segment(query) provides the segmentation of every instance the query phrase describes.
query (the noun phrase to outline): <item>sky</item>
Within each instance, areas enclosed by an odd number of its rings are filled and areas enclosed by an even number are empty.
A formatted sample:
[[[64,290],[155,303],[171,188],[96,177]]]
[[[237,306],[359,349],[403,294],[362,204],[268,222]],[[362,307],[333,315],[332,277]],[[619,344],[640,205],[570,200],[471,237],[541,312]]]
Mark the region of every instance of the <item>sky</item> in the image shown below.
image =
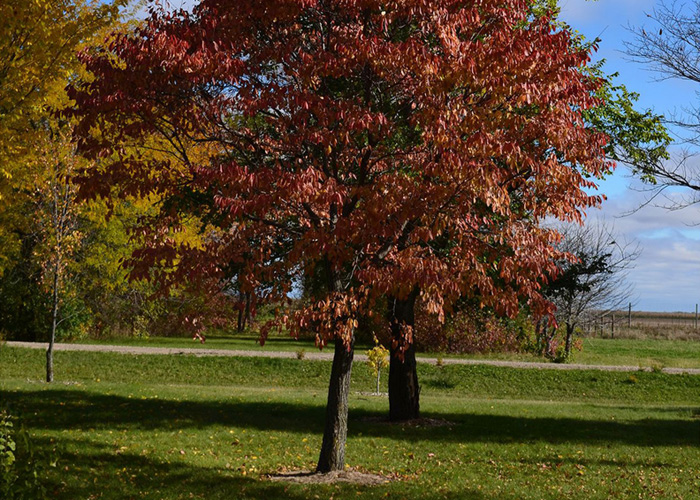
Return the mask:
[[[620,166],[612,176],[600,184],[600,191],[608,197],[601,209],[589,210],[589,219],[593,221],[603,219],[614,228],[620,240],[639,243],[642,251],[628,277],[634,289],[633,309],[649,311],[679,311],[692,312],[700,301],[700,225],[700,213],[694,205],[680,211],[670,211],[657,205],[669,204],[662,199],[643,206],[649,197],[649,192],[642,183],[632,177],[628,170]],[[697,87],[690,84],[671,80],[660,81],[659,76],[641,64],[632,62],[624,53],[624,43],[634,40],[631,27],[653,27],[653,21],[646,16],[651,13],[659,0],[560,0],[561,11],[560,18],[588,39],[600,38],[599,50],[593,56],[593,60],[606,59],[606,73],[619,73],[617,81],[640,95],[639,106],[667,116],[698,100]],[[195,0],[166,0],[170,7],[191,8]],[[670,193],[671,197],[682,196],[682,193]]]
[[[608,197],[601,209],[588,212],[591,220],[601,218],[614,227],[620,237],[640,244],[642,252],[628,278],[634,288],[633,306],[636,310],[657,311],[694,311],[696,303],[700,302],[700,225],[700,213],[695,205],[679,211],[670,211],[659,206],[669,203],[662,198],[643,206],[650,196],[644,185],[632,177],[627,169],[620,166],[611,178],[601,183],[600,190]],[[659,80],[659,76],[643,65],[631,61],[624,53],[626,43],[635,40],[630,27],[645,27],[653,30],[654,22],[645,15],[652,12],[658,0],[560,0],[561,11],[560,18],[589,39],[600,38],[599,51],[593,56],[593,60],[606,59],[606,73],[620,73],[616,82],[625,84],[628,89],[640,94],[639,108],[650,109],[667,116],[697,102],[699,88],[688,83],[670,80]],[[682,192],[671,192],[668,196],[673,199],[682,196]]]

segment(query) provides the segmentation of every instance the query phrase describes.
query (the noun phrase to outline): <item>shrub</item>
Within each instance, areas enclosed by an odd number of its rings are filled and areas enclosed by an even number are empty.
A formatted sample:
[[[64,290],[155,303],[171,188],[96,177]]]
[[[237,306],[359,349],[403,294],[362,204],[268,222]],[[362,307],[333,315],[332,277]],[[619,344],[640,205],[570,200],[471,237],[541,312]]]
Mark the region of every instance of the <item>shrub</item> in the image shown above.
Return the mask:
[[[420,305],[416,315],[416,342],[418,350],[446,353],[464,354],[502,352],[516,352],[522,350],[522,342],[523,333],[516,322],[501,319],[481,310],[467,306],[455,312],[442,324],[433,316],[427,314]]]
[[[0,498],[7,500],[40,500],[48,498],[47,493],[41,482],[42,473],[46,462],[35,452],[27,432],[21,428],[17,429],[14,424],[14,418],[10,416],[8,412],[3,410],[0,414]]]

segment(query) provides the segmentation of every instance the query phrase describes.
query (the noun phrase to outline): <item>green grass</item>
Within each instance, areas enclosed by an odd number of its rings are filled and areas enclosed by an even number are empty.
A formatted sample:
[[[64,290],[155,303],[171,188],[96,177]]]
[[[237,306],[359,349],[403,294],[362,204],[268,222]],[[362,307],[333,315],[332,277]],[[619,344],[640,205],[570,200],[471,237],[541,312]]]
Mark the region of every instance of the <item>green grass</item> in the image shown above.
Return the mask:
[[[128,346],[182,348],[205,349],[255,350],[286,351],[295,351],[301,349],[316,349],[312,339],[295,339],[289,336],[276,335],[270,336],[264,347],[259,344],[259,336],[253,333],[235,334],[216,333],[207,336],[204,344],[189,337],[162,337],[154,336],[145,338],[141,337],[117,337],[99,340],[91,339],[79,339],[76,343],[103,345],[115,345]]]
[[[296,485],[267,482],[262,476],[286,469],[313,469],[320,445],[329,362],[235,358],[197,358],[190,356],[131,356],[112,353],[56,352],[56,384],[40,383],[43,373],[43,351],[0,347],[0,405],[6,405],[19,415],[39,448],[55,454],[58,460],[47,476],[52,498],[243,499],[290,498],[528,499],[555,498],[698,498],[700,494],[700,403],[700,377],[657,373],[568,372],[457,366],[420,366],[423,415],[448,423],[440,428],[391,425],[381,419],[388,411],[388,400],[359,392],[373,390],[372,375],[364,364],[354,366],[347,460],[353,468],[387,475],[396,481],[375,487],[344,485]]]
[[[591,365],[620,365],[646,367],[655,367],[700,368],[700,342],[684,340],[646,339],[616,339],[582,338],[583,350],[574,352],[570,362]],[[542,358],[526,353],[496,353],[492,354],[460,356],[451,355],[446,357],[462,357],[472,359],[491,359],[536,362],[543,362]]]
[[[700,342],[683,340],[631,339],[605,339],[585,338],[583,342],[583,350],[575,355],[574,361],[589,364],[603,364],[652,366],[657,365],[669,367],[690,368],[700,368]]]
[[[626,365],[650,367],[654,366],[688,368],[700,368],[700,342],[684,340],[640,339],[615,339],[583,338],[583,351],[575,352],[571,362],[595,365]],[[297,340],[286,336],[271,336],[264,346],[260,346],[255,335],[228,335],[219,333],[208,337],[204,344],[195,342],[188,338],[166,338],[162,337],[138,338],[123,338],[100,341],[88,341],[84,343],[137,346],[206,349],[262,350],[295,352],[303,349],[307,352],[313,352],[317,350],[312,340],[306,339]],[[495,359],[540,362],[545,360],[530,354],[504,353],[482,355],[444,355],[445,358]],[[371,347],[366,345],[357,345],[357,352],[363,352]],[[436,353],[419,353],[418,357],[435,357]]]

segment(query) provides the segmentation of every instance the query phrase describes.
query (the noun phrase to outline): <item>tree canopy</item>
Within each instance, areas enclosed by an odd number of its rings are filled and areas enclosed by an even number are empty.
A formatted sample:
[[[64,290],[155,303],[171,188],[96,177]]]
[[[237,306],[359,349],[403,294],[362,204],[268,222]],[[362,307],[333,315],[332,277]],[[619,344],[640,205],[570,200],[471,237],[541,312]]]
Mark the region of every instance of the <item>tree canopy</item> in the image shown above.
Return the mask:
[[[87,0],[39,0],[28,2],[3,2],[0,6],[0,38],[3,42],[0,48],[0,196],[6,197],[10,180],[18,174],[29,145],[27,139],[35,129],[37,121],[45,117],[47,109],[59,109],[66,104],[65,86],[69,77],[80,68],[75,52],[84,43],[107,26],[112,24],[125,0],[106,3]]]
[[[286,0],[279,2],[204,0],[191,12],[157,12],[142,26],[80,56],[94,78],[76,84],[72,92],[82,152],[105,163],[84,176],[82,190],[94,196],[107,193],[116,182],[124,195],[158,193],[164,197],[161,213],[149,230],[149,247],[138,256],[144,270],[163,260],[178,261],[178,271],[169,277],[194,276],[219,284],[236,280],[241,291],[255,293],[259,300],[284,299],[305,273],[320,272],[326,286],[321,297],[303,309],[280,314],[279,320],[293,331],[315,328],[318,344],[337,343],[320,471],[342,468],[349,378],[357,316],[385,296],[404,301],[420,293],[431,312],[441,316],[457,298],[472,295],[503,313],[515,314],[523,300],[540,314],[552,310],[540,293],[541,276],[555,272],[557,232],[540,226],[544,219],[580,220],[583,210],[601,201],[584,190],[611,167],[605,156],[606,136],[587,125],[581,112],[596,105],[599,80],[580,71],[590,58],[548,15],[534,15],[529,0],[463,1]],[[171,237],[185,218],[193,215],[202,221],[203,244],[195,247]],[[411,327],[401,328],[393,340],[399,357],[411,344]]]
[[[589,221],[586,226],[570,224],[559,227],[562,239],[557,247],[569,256],[559,262],[560,273],[544,287],[544,294],[556,307],[555,317],[559,325],[551,325],[551,329],[545,328],[540,332],[545,338],[541,347],[549,356],[566,360],[571,354],[573,335],[581,320],[592,315],[616,310],[628,304],[632,300],[633,292],[631,285],[627,281],[628,273],[641,253],[639,245],[626,241],[612,229],[600,221]],[[565,329],[565,343],[563,353],[557,354],[551,344],[557,326]]]

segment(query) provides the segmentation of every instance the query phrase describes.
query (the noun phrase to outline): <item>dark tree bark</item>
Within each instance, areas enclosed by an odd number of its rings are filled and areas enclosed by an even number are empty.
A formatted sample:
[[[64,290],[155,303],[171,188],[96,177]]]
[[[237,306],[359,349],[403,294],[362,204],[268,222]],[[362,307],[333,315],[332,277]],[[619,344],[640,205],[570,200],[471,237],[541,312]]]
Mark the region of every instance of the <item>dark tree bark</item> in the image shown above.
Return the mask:
[[[237,331],[239,332],[243,332],[245,328],[245,314],[243,304],[239,304],[237,323]]]
[[[417,375],[415,351],[415,342],[411,341],[406,347],[403,353],[403,359],[399,356],[400,346],[405,345],[406,341],[404,334],[406,327],[413,329],[415,321],[415,303],[418,296],[417,288],[405,299],[401,300],[394,297],[389,297],[389,317],[392,340],[390,348],[389,388],[390,420],[395,421],[404,421],[419,418],[419,398],[420,388]]]
[[[251,311],[251,294],[249,291],[247,294],[246,292],[246,297],[244,317],[244,329],[251,324],[252,320]]]
[[[334,357],[330,379],[323,440],[321,451],[316,471],[323,473],[334,471],[343,470],[345,463],[345,445],[347,436],[348,416],[348,399],[350,387],[352,365],[354,354],[354,337],[350,346],[346,346],[340,338],[336,340]]]
[[[565,356],[567,359],[570,357],[572,349],[573,336],[575,329],[575,325],[567,321],[566,326],[565,351]]]
[[[244,294],[240,297],[238,308],[237,329],[238,332],[243,332],[248,324],[250,324],[250,309],[251,295],[249,292]]]
[[[316,470],[320,473],[344,470],[345,462],[345,448],[347,436],[348,418],[348,402],[354,353],[355,331],[347,344],[340,338],[336,338],[334,355],[330,379],[326,410],[324,433],[320,455]],[[332,293],[342,290],[342,283],[338,275],[333,268],[330,261],[326,260],[324,264],[328,290]]]

